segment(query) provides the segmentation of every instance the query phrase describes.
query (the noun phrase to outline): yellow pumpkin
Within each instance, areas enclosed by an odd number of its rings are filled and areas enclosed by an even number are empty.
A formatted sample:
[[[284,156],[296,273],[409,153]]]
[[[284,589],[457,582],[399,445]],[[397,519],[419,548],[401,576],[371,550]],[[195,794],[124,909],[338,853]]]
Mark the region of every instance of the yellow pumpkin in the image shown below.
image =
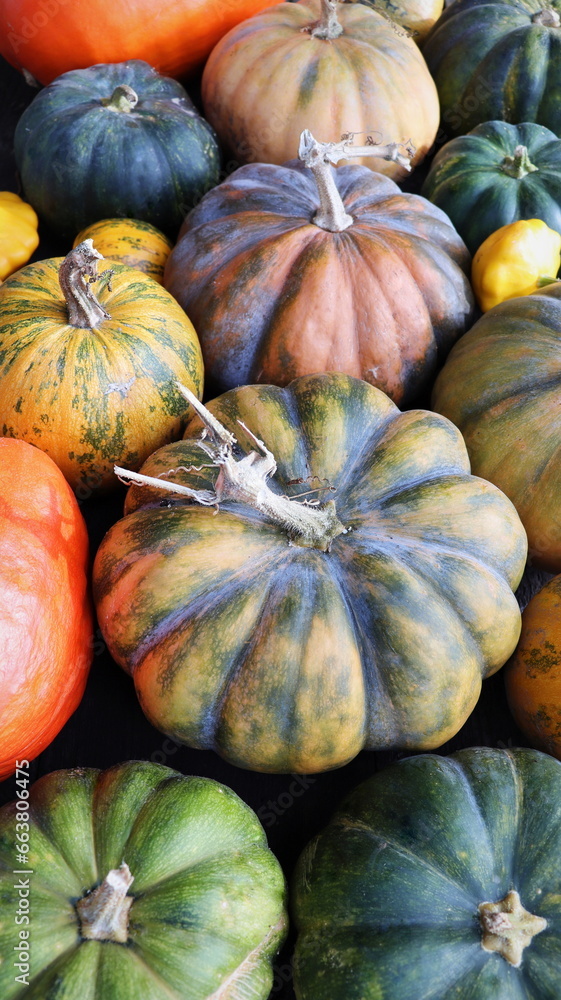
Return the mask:
[[[0,280],[4,279],[27,262],[39,244],[38,225],[38,218],[32,206],[22,200],[17,194],[3,190],[0,194]]]
[[[82,230],[73,242],[73,249],[87,239],[92,239],[96,248],[104,257],[138,269],[163,284],[163,274],[166,261],[172,248],[172,243],[159,229],[145,221],[127,218],[112,218],[98,221]]]

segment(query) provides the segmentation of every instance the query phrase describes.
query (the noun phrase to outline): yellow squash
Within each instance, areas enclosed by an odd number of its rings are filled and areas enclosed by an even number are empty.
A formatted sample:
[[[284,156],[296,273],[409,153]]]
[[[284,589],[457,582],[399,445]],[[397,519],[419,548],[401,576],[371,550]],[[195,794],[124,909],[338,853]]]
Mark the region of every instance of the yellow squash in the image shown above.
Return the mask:
[[[38,218],[33,208],[16,194],[8,191],[0,191],[0,280],[3,280],[27,262],[39,244],[38,228]]]
[[[554,280],[560,267],[561,235],[540,219],[517,220],[498,229],[483,242],[475,254],[472,264],[472,284],[475,296],[482,311],[486,312],[505,300],[534,292],[544,284],[544,279]]]

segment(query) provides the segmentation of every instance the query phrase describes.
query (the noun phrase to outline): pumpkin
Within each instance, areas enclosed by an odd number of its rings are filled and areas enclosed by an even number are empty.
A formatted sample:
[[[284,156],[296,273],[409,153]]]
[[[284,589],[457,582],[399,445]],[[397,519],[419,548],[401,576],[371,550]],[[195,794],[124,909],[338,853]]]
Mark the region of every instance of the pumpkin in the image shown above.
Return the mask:
[[[208,778],[188,777],[158,764],[132,760],[103,771],[86,768],[56,771],[39,779],[23,798],[0,809],[0,901],[3,913],[11,916],[0,927],[1,954],[11,957],[0,965],[0,989],[3,1000],[38,1000],[58,996],[70,1000],[210,1000],[219,998],[267,1000],[272,980],[271,962],[286,932],[285,885],[279,864],[268,848],[264,832],[255,814],[231,789]],[[28,867],[14,863],[15,842],[28,832]]]
[[[167,287],[191,317],[200,338],[207,375],[218,391],[257,382],[285,385],[295,377],[320,371],[341,371],[371,382],[404,406],[416,398],[431,381],[453,343],[472,323],[473,297],[466,274],[470,265],[469,253],[444,214],[418,195],[402,194],[394,182],[361,166],[347,165],[332,171],[329,164],[338,154],[348,159],[356,150],[354,146],[317,143],[305,132],[300,146],[302,161],[280,166],[261,164],[243,166],[207,195],[185,220],[179,239],[167,261],[164,278]]]
[[[375,143],[408,142],[415,148],[414,165],[420,163],[434,142],[438,126],[439,108],[436,88],[417,45],[384,16],[360,4],[343,5],[334,0],[300,0],[296,3],[282,3],[233,28],[212,51],[203,71],[201,91],[205,116],[215,128],[221,143],[238,165],[257,161],[281,164],[293,157],[303,128],[309,128],[323,141],[339,141],[344,134],[355,134],[363,141],[369,134]],[[406,174],[397,162],[366,158],[363,164],[399,180]]]
[[[38,218],[33,208],[14,193],[7,191],[0,191],[0,281],[6,278],[21,266],[26,263],[39,244],[38,227]]]
[[[500,228],[486,239],[475,254],[472,263],[471,280],[476,299],[482,311],[487,311],[502,302],[515,297],[529,294],[554,281],[561,264],[561,233],[551,229],[539,218],[512,222]]]
[[[561,759],[561,576],[555,576],[530,600],[522,615],[522,632],[515,652],[505,671],[505,685],[509,706],[518,726],[532,745]]]
[[[22,441],[1,437],[0,442],[0,479],[2,483],[0,502],[0,664],[0,781],[14,772],[17,761],[32,760],[48,746],[77,707],[83,694],[93,653],[92,612],[88,590],[88,540],[86,527],[75,498],[55,463],[41,451]]]
[[[172,248],[172,243],[166,236],[153,226],[140,220],[115,218],[102,220],[82,230],[74,240],[73,249],[88,238],[93,241],[97,250],[104,257],[118,261],[130,267],[136,267],[162,284],[165,263]]]
[[[328,826],[308,845],[298,863],[293,880],[293,912],[298,935],[293,965],[297,1000],[399,1000],[512,1000],[524,997],[553,1000],[558,993],[561,938],[561,764],[549,756],[527,749],[500,750],[477,746],[448,756],[424,755],[397,761],[358,786],[339,807]]]
[[[111,63],[131,59],[142,59],[162,73],[177,78],[201,66],[219,38],[237,23],[275,2],[275,0],[229,0],[219,3],[214,0],[170,0],[159,7],[155,16],[153,0],[114,0],[109,4],[101,0],[0,0],[0,52],[10,64],[29,73],[45,85],[64,72],[98,63]]]
[[[561,397],[559,387],[561,356],[559,348],[561,329],[561,287],[555,283],[531,295],[505,301],[484,315],[454,348],[435,383],[432,400],[432,407],[453,421],[461,430],[469,452],[473,472],[498,486],[514,503],[528,534],[530,559],[534,565],[552,572],[561,571],[561,466],[558,455],[561,426]]]
[[[388,17],[394,23],[401,26],[413,39],[417,44],[421,43],[430,29],[440,16],[444,5],[443,0],[401,0],[397,3],[393,0],[359,0],[365,5]],[[358,0],[347,0],[347,2],[358,2]]]
[[[442,130],[449,137],[468,132],[478,124],[498,119],[514,123],[537,122],[558,135],[561,130],[561,62],[558,53],[561,1],[557,0],[473,0],[456,0],[444,10],[423,43],[422,51],[438,89],[441,111]]]
[[[482,679],[503,664],[519,638],[520,614],[513,593],[525,564],[526,540],[512,505],[495,487],[471,476],[462,438],[450,422],[423,410],[400,412],[387,396],[367,383],[338,373],[298,378],[289,387],[247,386],[227,393],[203,407],[189,395],[200,416],[188,425],[185,439],[155,452],[138,473],[117,470],[124,481],[146,484],[129,490],[123,519],[110,529],[97,552],[93,574],[98,620],[112,657],[132,675],[141,706],[152,723],[181,743],[214,750],[238,766],[261,771],[311,773],[344,765],[363,748],[436,747],[456,733],[478,700]]]
[[[0,286],[0,426],[4,436],[25,439],[50,455],[83,500],[94,490],[114,487],[113,465],[117,460],[139,466],[155,448],[181,435],[189,409],[176,387],[176,379],[185,379],[198,395],[202,392],[203,369],[199,343],[191,322],[171,296],[152,278],[116,262],[95,272],[99,255],[87,240],[64,258],[53,258],[27,265]],[[97,298],[92,291],[92,278],[101,286]]]
[[[64,74],[39,92],[20,117],[15,131],[14,152],[25,195],[43,220],[58,234],[72,239],[78,230],[107,217],[129,217],[148,222],[174,239],[186,213],[219,178],[220,156],[212,127],[201,117],[180,83],[161,76],[144,61],[132,60],[123,63],[97,65]]]
[[[515,125],[500,121],[490,121],[477,126],[464,136],[459,136],[444,145],[436,154],[420,192],[447,213],[471,253],[475,252],[488,236],[502,226],[521,219],[540,218],[551,228],[561,232],[561,140],[550,130],[533,123]]]

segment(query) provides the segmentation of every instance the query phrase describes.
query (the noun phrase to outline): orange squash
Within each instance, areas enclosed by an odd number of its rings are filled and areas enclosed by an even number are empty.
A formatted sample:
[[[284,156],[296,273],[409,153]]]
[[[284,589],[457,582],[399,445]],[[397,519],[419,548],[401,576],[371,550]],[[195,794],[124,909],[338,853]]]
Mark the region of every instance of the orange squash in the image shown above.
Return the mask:
[[[80,702],[85,686],[92,657],[92,616],[87,586],[88,536],[78,504],[62,474],[50,457],[26,442],[0,437],[0,740],[0,780],[13,773],[17,761],[32,760],[51,742]]]
[[[98,221],[83,229],[74,240],[73,249],[87,239],[92,239],[97,250],[104,257],[138,269],[162,283],[165,264],[173,244],[159,229],[147,222],[141,220],[128,218],[112,218]]]

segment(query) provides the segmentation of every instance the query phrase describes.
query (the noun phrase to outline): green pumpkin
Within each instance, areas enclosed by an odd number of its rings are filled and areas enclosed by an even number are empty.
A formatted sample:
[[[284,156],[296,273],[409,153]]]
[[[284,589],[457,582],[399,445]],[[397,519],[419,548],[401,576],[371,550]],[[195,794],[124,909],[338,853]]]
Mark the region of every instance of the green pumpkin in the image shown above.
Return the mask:
[[[448,137],[466,133],[483,121],[501,120],[513,123],[536,122],[559,134],[561,130],[561,65],[560,22],[561,0],[470,0],[455,0],[444,11],[425,40],[422,51],[438,90],[441,108],[442,133]]]
[[[514,593],[525,564],[526,538],[511,503],[492,486],[471,476],[463,439],[450,422],[423,410],[400,411],[383,392],[366,383],[340,373],[297,378],[286,388],[256,385],[232,390],[208,404],[213,416],[237,439],[235,473],[258,486],[256,505],[226,493],[224,465],[218,473],[198,444],[203,426],[199,416],[188,425],[185,440],[157,450],[140,472],[199,492],[204,506],[155,484],[130,489],[125,517],[110,529],[98,551],[93,569],[98,621],[113,658],[131,674],[143,709],[155,726],[192,747],[212,748],[236,765],[263,771],[311,773],[343,765],[364,748],[437,747],[458,731],[479,698],[482,680],[505,663],[519,636],[520,614]],[[273,455],[268,476],[257,475]],[[269,448],[267,460],[255,438]]]
[[[255,814],[228,787],[206,778],[186,777],[167,767],[134,760],[102,772],[91,769],[63,770],[44,776],[30,788],[19,784],[17,801],[0,809],[0,994],[3,1000],[205,1000],[267,998],[272,982],[271,962],[286,932],[284,879],[279,865],[267,846],[265,834]],[[28,845],[27,864],[17,862],[18,839]]]
[[[292,904],[298,932],[294,968],[297,1000],[558,1000],[561,951],[561,763],[535,750],[475,748],[460,751],[449,758],[428,754],[401,760],[364,782],[347,798],[324,831],[304,850],[294,874]]]
[[[15,133],[15,156],[26,198],[52,230],[71,239],[84,227],[107,217],[130,217],[150,223],[174,239],[186,213],[218,182],[220,161],[214,129],[202,118],[179,82],[162,76],[140,59],[121,63],[103,64],[65,73],[39,92],[20,118]]]
[[[551,572],[561,572],[561,463],[559,459],[561,434],[561,282],[556,282],[533,294],[507,300],[485,313],[455,347],[435,382],[432,399],[433,408],[453,421],[463,434],[468,450],[473,472],[498,486],[513,501],[528,534],[529,556],[534,565]]]
[[[515,125],[500,121],[490,121],[477,126],[468,135],[456,137],[442,147],[433,160],[421,193],[446,213],[473,255],[486,238],[502,226],[521,219],[541,219],[552,229],[561,232],[561,141],[551,130],[531,122]]]

